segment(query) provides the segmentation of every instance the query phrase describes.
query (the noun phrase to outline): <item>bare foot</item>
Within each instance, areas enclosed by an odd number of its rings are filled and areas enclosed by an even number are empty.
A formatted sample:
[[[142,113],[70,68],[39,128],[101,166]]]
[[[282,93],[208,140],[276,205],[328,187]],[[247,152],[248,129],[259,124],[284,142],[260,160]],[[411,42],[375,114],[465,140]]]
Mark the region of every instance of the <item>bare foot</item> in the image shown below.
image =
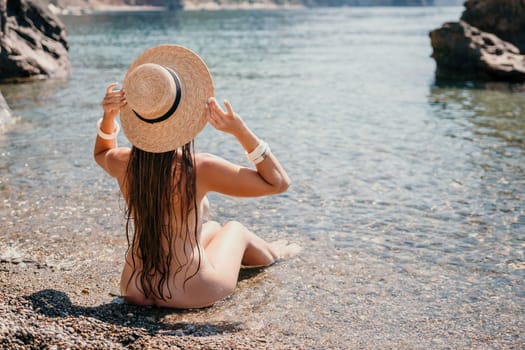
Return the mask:
[[[289,244],[287,240],[279,240],[269,243],[269,244],[273,252],[276,254],[278,259],[285,259],[293,257],[299,254],[302,249],[302,247],[295,243]]]
[[[293,243],[289,244],[287,240],[280,240],[269,243],[268,244],[274,259],[269,265],[241,265],[241,268],[248,269],[253,268],[257,268],[270,266],[282,259],[286,259],[291,258],[299,254],[302,249],[302,247],[297,244]]]

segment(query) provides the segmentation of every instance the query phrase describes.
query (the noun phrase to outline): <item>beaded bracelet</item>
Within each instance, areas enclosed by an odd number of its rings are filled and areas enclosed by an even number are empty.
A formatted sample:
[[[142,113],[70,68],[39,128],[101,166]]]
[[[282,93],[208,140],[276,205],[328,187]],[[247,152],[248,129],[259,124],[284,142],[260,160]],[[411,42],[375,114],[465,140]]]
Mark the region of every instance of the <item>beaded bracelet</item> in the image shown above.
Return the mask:
[[[99,137],[105,140],[115,140],[120,130],[120,127],[118,123],[116,122],[114,122],[115,126],[113,133],[109,134],[106,133],[101,130],[101,126],[103,119],[104,118],[100,118],[97,123],[97,133]]]

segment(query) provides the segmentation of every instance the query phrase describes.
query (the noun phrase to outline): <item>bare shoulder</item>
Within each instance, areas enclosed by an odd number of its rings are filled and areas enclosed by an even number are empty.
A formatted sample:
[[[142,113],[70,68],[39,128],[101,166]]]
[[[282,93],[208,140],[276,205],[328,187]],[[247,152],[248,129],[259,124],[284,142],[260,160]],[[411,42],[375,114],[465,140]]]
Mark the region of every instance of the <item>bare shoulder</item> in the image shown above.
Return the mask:
[[[195,164],[198,172],[204,175],[209,174],[213,174],[217,175],[217,172],[225,168],[237,168],[240,167],[228,161],[221,157],[208,153],[199,153],[195,155]]]
[[[124,177],[126,173],[129,160],[131,152],[131,149],[126,147],[120,147],[108,150],[103,156],[103,160],[99,163],[104,170],[113,177],[120,179]]]
[[[235,165],[220,157],[209,153],[197,153],[195,156],[195,164],[197,172],[197,182],[200,189],[205,193],[212,191],[217,191],[217,184],[223,182],[225,178],[228,178],[226,169],[236,168]]]
[[[199,153],[195,154],[195,160],[196,166],[198,169],[202,167],[203,168],[216,166],[219,162],[224,161],[226,161],[224,159],[218,156],[208,153]]]
[[[195,166],[197,170],[198,177],[200,178],[201,182],[206,180],[207,177],[216,172],[218,168],[222,162],[227,162],[222,158],[217,156],[209,153],[196,153],[195,156]]]

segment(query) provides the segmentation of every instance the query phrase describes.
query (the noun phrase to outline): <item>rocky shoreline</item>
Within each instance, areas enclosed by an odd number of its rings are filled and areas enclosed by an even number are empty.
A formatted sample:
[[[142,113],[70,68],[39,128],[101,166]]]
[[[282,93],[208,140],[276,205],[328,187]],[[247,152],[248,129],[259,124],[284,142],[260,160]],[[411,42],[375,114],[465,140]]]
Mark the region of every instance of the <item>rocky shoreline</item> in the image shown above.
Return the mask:
[[[149,0],[137,1],[115,0],[44,0],[53,13],[63,15],[78,15],[90,13],[109,12],[150,11],[163,11],[167,9],[200,10],[222,10],[245,9],[293,9],[318,6],[429,6],[438,5],[440,1],[430,0]],[[454,0],[443,0],[447,4],[454,4]]]
[[[81,2],[83,1],[73,1],[48,2],[48,9],[55,14],[60,15],[78,15],[109,12],[164,11],[170,9],[166,6],[158,5],[131,5],[121,2],[108,3],[97,1]],[[193,1],[189,0],[176,7],[189,11],[202,10],[222,10],[245,9],[290,9],[305,8],[304,4],[297,1],[274,2],[265,0],[251,1]]]

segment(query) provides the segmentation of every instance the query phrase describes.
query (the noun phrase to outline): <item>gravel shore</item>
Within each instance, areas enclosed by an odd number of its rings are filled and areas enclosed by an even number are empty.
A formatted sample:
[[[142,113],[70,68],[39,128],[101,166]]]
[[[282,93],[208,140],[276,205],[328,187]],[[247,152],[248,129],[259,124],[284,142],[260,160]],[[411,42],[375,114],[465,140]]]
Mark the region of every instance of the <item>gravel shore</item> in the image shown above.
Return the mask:
[[[117,250],[124,247],[124,241],[93,233],[90,239],[75,241],[66,237],[54,243],[51,238],[34,247],[32,258],[14,248],[0,256],[0,349],[318,349],[488,349],[522,349],[525,342],[523,304],[514,302],[504,293],[486,288],[484,278],[475,283],[475,290],[488,290],[475,299],[472,293],[461,295],[454,292],[469,287],[472,281],[460,281],[451,269],[433,265],[426,274],[401,268],[370,255],[331,249],[329,241],[316,241],[316,246],[327,254],[324,259],[312,264],[316,253],[307,248],[302,256],[282,262],[267,269],[241,271],[237,290],[233,295],[209,308],[197,310],[178,310],[128,305],[118,295],[118,282],[120,275],[120,256],[109,245],[112,239]],[[0,247],[13,246],[13,241],[0,240]],[[39,254],[37,249],[46,249],[50,260]],[[53,260],[61,253],[64,261]],[[76,252],[69,245],[77,245]]]
[[[25,259],[21,260],[13,259],[9,261],[4,257],[0,267],[1,286],[0,299],[0,349],[142,349],[146,348],[161,349],[274,349],[303,348],[297,344],[287,344],[270,336],[271,328],[254,332],[240,322],[220,318],[215,320],[209,319],[210,315],[221,309],[220,304],[228,304],[228,300],[219,303],[219,307],[214,307],[202,310],[175,310],[150,307],[139,307],[127,304],[114,291],[106,292],[114,287],[103,284],[109,280],[102,278],[93,285],[93,276],[75,276],[60,268],[49,266]],[[242,273],[241,278],[249,279],[251,274],[257,275],[263,270]],[[95,272],[104,272],[104,267],[100,266]]]

